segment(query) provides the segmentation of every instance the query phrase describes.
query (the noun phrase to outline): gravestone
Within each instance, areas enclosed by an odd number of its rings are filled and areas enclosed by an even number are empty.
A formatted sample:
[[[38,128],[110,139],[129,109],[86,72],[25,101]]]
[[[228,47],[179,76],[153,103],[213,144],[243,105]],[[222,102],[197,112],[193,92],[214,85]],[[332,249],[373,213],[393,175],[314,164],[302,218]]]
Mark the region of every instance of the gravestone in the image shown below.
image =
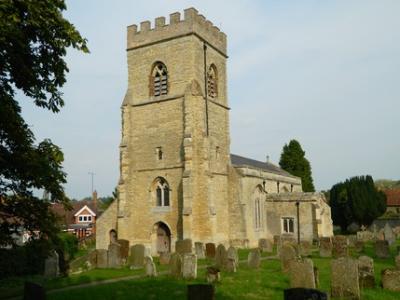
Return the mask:
[[[46,293],[45,288],[41,285],[36,283],[30,282],[25,282],[24,285],[24,295],[23,299],[26,300],[45,300],[46,298]]]
[[[172,253],[171,256],[169,265],[170,269],[170,274],[174,277],[178,278],[182,276],[182,256],[178,253]]]
[[[236,261],[234,259],[228,258],[226,262],[225,269],[226,272],[230,272],[233,273],[237,271],[237,265],[238,265]]]
[[[88,253],[88,256],[87,260],[93,268],[96,268],[97,264],[97,251],[95,250],[93,250]]]
[[[59,276],[59,256],[57,252],[56,251],[52,251],[49,256],[45,259],[44,274],[45,277],[55,277]]]
[[[139,269],[144,267],[144,260],[146,254],[148,254],[144,252],[146,252],[145,246],[142,244],[136,244],[132,246],[131,245],[130,254],[130,255],[128,259],[128,263],[131,267],[133,269]]]
[[[388,223],[386,223],[384,228],[383,231],[384,238],[387,242],[388,240],[389,245],[393,244],[396,239],[395,235],[391,227]]]
[[[226,264],[227,260],[227,253],[226,249],[224,245],[220,244],[217,248],[216,250],[215,259],[215,265],[219,268],[224,268]]]
[[[313,261],[310,259],[305,259],[303,260],[292,260],[289,265],[289,269],[290,287],[293,288],[307,288],[314,289],[316,288]]]
[[[397,255],[395,258],[395,263],[396,269],[400,270],[400,255]]]
[[[204,244],[200,242],[195,242],[195,254],[197,255],[198,259],[204,259],[205,257],[205,255]]]
[[[210,284],[194,284],[192,285],[188,285],[188,295],[187,299],[190,300],[213,300],[215,299],[215,295],[214,286]]]
[[[121,253],[121,247],[119,244],[115,243],[110,243],[108,247],[108,268],[120,268],[122,264]]]
[[[337,235],[339,236],[334,236],[332,242],[333,246],[332,253],[334,258],[344,257],[348,256],[348,241],[347,237],[342,235]]]
[[[389,258],[390,256],[389,245],[388,241],[384,240],[377,240],[375,243],[375,253],[378,258]]]
[[[273,247],[272,243],[268,240],[264,238],[263,239],[259,239],[258,245],[260,249],[262,252],[266,252],[270,253],[273,252]]]
[[[331,237],[321,237],[320,240],[320,256],[323,257],[331,257],[332,255],[332,241]]]
[[[182,240],[176,241],[175,246],[175,251],[180,254],[182,255],[184,254],[188,254],[192,253],[192,240],[190,239],[186,239]]]
[[[219,282],[220,280],[220,269],[211,266],[206,268],[206,279],[208,283],[212,283]]]
[[[154,263],[153,258],[150,256],[146,256],[145,259],[145,273],[147,277],[156,277],[157,275],[156,267]]]
[[[374,240],[374,233],[369,231],[360,231],[358,232],[357,233],[357,240],[367,242],[367,241],[371,241]]]
[[[331,293],[332,297],[342,297],[352,299],[360,299],[359,277],[358,274],[358,261],[350,257],[340,257],[340,258],[332,260],[331,265]]]
[[[206,257],[209,258],[215,258],[216,248],[214,243],[206,243]]]
[[[311,251],[312,245],[310,241],[301,241],[300,244],[300,255],[303,256],[311,256]]]
[[[259,268],[261,263],[261,255],[259,249],[253,249],[249,252],[248,257],[248,266],[251,268]]]
[[[284,243],[280,251],[280,255],[282,272],[286,273],[287,272],[289,271],[290,264],[292,261],[297,259],[297,254],[295,248],[289,243]]]
[[[314,266],[314,274],[315,286],[318,290],[319,286],[319,270],[318,268]]]
[[[355,243],[355,248],[356,252],[363,252],[364,250],[364,241],[361,240],[357,240]]]
[[[128,240],[120,239],[116,242],[121,246],[120,251],[121,258],[123,262],[126,262],[128,258],[129,254],[129,242]]]
[[[361,289],[366,288],[374,288],[375,286],[374,265],[373,259],[367,256],[359,256],[358,261],[359,283]]]
[[[98,249],[96,250],[97,262],[97,268],[107,268],[108,266],[108,251],[105,249]]]
[[[346,235],[348,242],[348,246],[353,248],[354,246],[355,248],[355,244],[357,240],[357,236],[355,235],[348,235],[347,237]]]
[[[184,254],[183,256],[182,269],[182,277],[186,279],[196,279],[197,277],[197,256],[194,254]]]
[[[161,252],[159,256],[159,261],[160,265],[168,265],[170,261],[171,255],[171,253],[169,252]]]
[[[231,271],[232,267],[232,262],[235,266],[235,271],[237,266],[238,268],[239,263],[239,259],[238,252],[236,248],[232,246],[230,246],[227,251],[227,265],[229,265],[229,268]],[[228,267],[227,268],[228,270]]]
[[[390,269],[383,269],[381,273],[383,290],[384,289],[400,292],[400,270]]]
[[[285,289],[284,292],[284,300],[328,300],[328,295],[324,292],[314,289],[296,288],[292,288],[290,289]]]

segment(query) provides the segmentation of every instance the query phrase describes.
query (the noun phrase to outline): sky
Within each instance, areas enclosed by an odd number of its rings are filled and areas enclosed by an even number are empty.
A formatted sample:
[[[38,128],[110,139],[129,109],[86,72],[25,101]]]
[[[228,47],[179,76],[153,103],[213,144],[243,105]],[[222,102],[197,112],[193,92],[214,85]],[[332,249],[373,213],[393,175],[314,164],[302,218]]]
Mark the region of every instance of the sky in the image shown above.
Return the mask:
[[[194,7],[228,35],[228,96],[230,108],[231,153],[265,161],[267,154],[272,162],[278,164],[283,145],[294,138],[300,142],[312,167],[314,182],[318,191],[328,189],[334,184],[351,176],[371,174],[374,178],[400,179],[400,0],[280,1],[191,1],[175,0],[129,1],[69,0],[64,14],[88,41],[91,54],[84,54],[71,49],[65,57],[70,70],[63,90],[66,106],[57,114],[35,107],[28,99],[21,101],[24,117],[39,141],[47,137],[61,147],[65,155],[64,170],[67,174],[66,192],[69,197],[79,199],[91,194],[91,176],[88,172],[94,172],[94,187],[102,197],[111,194],[119,179],[119,146],[121,134],[121,105],[127,86],[126,41],[126,27],[149,19],[154,25],[154,18],[178,11],[182,14],[185,8]]]

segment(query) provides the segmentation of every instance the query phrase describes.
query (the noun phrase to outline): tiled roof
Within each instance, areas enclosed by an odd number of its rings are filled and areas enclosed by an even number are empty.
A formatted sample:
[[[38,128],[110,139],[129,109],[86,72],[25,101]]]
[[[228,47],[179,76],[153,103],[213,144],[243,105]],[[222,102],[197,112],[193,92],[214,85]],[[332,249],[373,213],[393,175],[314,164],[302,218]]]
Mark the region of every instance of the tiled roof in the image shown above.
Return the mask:
[[[384,191],[387,197],[387,206],[400,206],[400,189],[390,189]]]
[[[285,171],[279,167],[271,163],[263,162],[233,154],[230,155],[232,164],[236,166],[242,166],[242,165],[246,166],[255,167],[259,169],[261,169],[271,173],[283,176],[292,177],[296,177]]]
[[[63,204],[59,203],[52,204],[51,208],[57,215],[61,217],[64,224],[73,224],[75,223],[75,219],[74,215],[83,207],[86,205],[95,213],[98,214],[98,213],[95,208],[94,205],[93,201],[77,201],[72,203],[72,210],[69,211],[65,209],[64,208]]]

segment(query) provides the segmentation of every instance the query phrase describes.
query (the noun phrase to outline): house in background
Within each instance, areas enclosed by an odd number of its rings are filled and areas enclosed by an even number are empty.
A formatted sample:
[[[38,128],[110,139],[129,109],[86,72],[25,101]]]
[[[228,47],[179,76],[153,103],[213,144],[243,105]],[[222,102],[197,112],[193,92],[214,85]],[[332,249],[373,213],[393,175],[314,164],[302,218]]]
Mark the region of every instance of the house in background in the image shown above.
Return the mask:
[[[392,212],[390,213],[400,214],[400,189],[389,189],[384,191],[384,194],[385,192],[387,198],[386,202],[387,206],[386,212]]]

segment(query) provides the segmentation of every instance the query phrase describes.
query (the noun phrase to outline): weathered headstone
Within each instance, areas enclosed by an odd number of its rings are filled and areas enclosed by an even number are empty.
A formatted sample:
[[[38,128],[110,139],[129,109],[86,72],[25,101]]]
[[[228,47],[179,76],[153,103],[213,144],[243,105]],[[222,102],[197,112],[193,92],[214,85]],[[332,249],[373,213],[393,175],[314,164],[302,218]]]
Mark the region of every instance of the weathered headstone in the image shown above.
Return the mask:
[[[249,252],[248,257],[248,266],[251,268],[259,268],[261,263],[261,255],[259,249],[253,249]]]
[[[394,242],[396,238],[391,227],[387,222],[383,230],[384,238],[389,244],[390,245]]]
[[[266,252],[270,253],[273,252],[273,246],[271,242],[267,239],[264,238],[260,239],[259,240],[259,244],[258,242],[259,247],[262,252]]]
[[[146,256],[145,259],[145,273],[147,277],[156,277],[157,275],[156,267],[154,263],[153,258],[150,256]]]
[[[384,289],[387,289],[393,291],[400,291],[400,270],[390,269],[383,269],[381,273],[382,281],[382,285]]]
[[[96,250],[97,262],[97,268],[107,268],[108,266],[108,251],[105,249],[98,249]]]
[[[198,259],[204,259],[205,257],[205,255],[204,244],[200,242],[195,242],[195,254],[197,255]]]
[[[88,256],[87,260],[93,268],[96,268],[97,264],[97,251],[95,250],[93,250],[88,253]]]
[[[364,241],[360,240],[357,240],[355,243],[354,247],[355,247],[356,252],[363,252],[364,250]]]
[[[237,249],[235,247],[231,246],[230,246],[227,251],[227,265],[231,265],[232,262],[235,266],[235,268],[238,267],[239,262],[239,258]],[[226,269],[231,269],[231,266],[228,266],[230,267]]]
[[[220,269],[211,266],[206,268],[206,279],[208,283],[212,283],[219,282],[220,280]]]
[[[159,261],[160,265],[168,265],[170,261],[171,255],[171,253],[169,252],[161,252],[159,256]]]
[[[353,248],[354,246],[355,248],[355,244],[357,240],[357,236],[355,235],[348,235],[347,238],[348,242],[348,246]]]
[[[320,256],[323,257],[331,257],[332,255],[332,239],[329,237],[321,237],[320,240]]]
[[[289,265],[289,269],[290,287],[293,288],[299,287],[304,288],[309,288],[314,289],[316,288],[315,281],[313,261],[310,259],[306,259],[302,260],[292,260]]]
[[[45,300],[46,298],[46,292],[44,287],[43,286],[36,283],[30,282],[25,282],[24,285],[24,295],[23,299],[26,300]]]
[[[357,233],[357,240],[366,242],[368,241],[372,241],[374,238],[374,233],[369,231],[360,231],[358,232]]]
[[[342,235],[337,235],[339,236],[334,236],[332,241],[333,245],[333,252],[332,250],[333,257],[337,258],[340,257],[344,257],[348,256],[348,241],[347,237]]]
[[[190,300],[213,300],[215,299],[215,295],[214,286],[210,284],[194,284],[192,285],[188,285],[188,295],[187,299]]]
[[[289,271],[290,264],[292,261],[297,259],[297,254],[295,248],[289,243],[284,243],[280,251],[280,255],[282,272],[286,272],[285,273]]]
[[[194,254],[184,254],[183,256],[182,269],[182,277],[186,279],[196,279],[197,277],[197,256]]]
[[[216,248],[214,243],[206,243],[206,254],[207,258],[215,258]]]
[[[395,258],[395,263],[396,269],[400,270],[400,255],[397,255]]]
[[[384,240],[377,240],[375,243],[375,253],[378,258],[389,258],[390,256],[389,245],[388,241]]]
[[[305,257],[307,256],[311,256],[311,253],[312,245],[310,241],[301,241],[300,244],[300,255]]]
[[[108,268],[120,268],[122,264],[121,253],[121,247],[119,244],[115,243],[110,243],[108,247]]]
[[[126,262],[129,255],[129,242],[128,240],[121,239],[117,240],[117,242],[121,247],[120,249],[121,259],[124,261],[122,262]]]
[[[362,256],[358,258],[359,283],[361,289],[366,288],[374,288],[375,286],[374,265],[373,259],[367,256]]]
[[[331,269],[331,293],[332,297],[347,297],[350,299],[360,299],[359,277],[358,274],[358,261],[350,257],[340,257],[340,258],[332,260]]]
[[[169,265],[170,269],[170,273],[173,277],[177,277],[178,278],[182,276],[182,256],[178,253],[172,253],[171,256]]]
[[[315,265],[314,268],[314,274],[315,286],[318,290],[319,286],[319,270]]]
[[[217,248],[216,250],[215,259],[215,263],[218,268],[224,268],[227,261],[227,253],[226,249],[224,245],[220,244]]]
[[[136,244],[132,246],[131,245],[130,254],[130,255],[128,259],[128,263],[131,267],[133,269],[139,269],[144,267],[144,258],[146,253],[145,246],[142,244]]]
[[[193,248],[192,244],[192,240],[190,239],[186,239],[182,240],[176,241],[175,246],[175,251],[183,255],[184,254],[192,253],[192,248]]]
[[[56,251],[52,251],[45,261],[44,274],[45,277],[55,277],[59,276],[59,256],[57,252]]]
[[[284,292],[284,300],[328,300],[328,295],[324,292],[314,289],[296,288],[292,288],[290,289],[285,289]]]

